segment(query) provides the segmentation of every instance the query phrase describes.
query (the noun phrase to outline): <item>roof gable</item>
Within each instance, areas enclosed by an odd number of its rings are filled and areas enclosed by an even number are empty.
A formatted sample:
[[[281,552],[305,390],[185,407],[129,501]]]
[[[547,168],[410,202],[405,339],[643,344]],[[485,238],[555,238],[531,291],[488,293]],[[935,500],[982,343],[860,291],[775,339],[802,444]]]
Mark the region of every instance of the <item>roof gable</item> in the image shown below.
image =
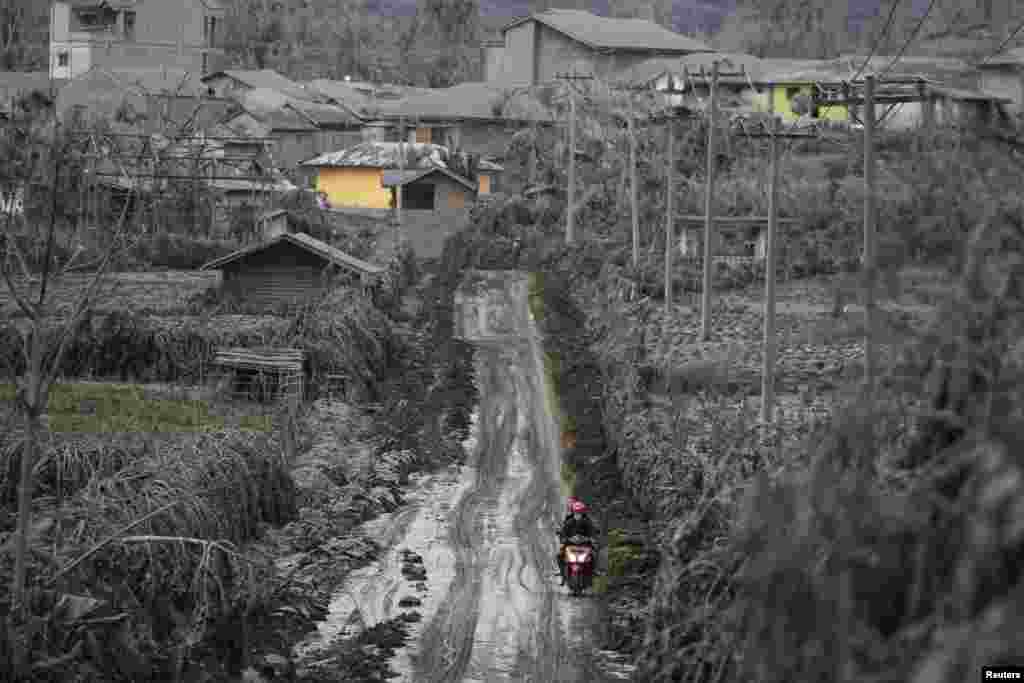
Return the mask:
[[[382,186],[387,187],[403,186],[427,177],[435,173],[438,173],[449,178],[470,190],[475,192],[477,188],[472,182],[452,172],[445,168],[436,166],[431,168],[406,171],[391,171],[383,173]]]
[[[603,17],[581,10],[553,8],[513,22],[502,29],[502,34],[528,21],[536,21],[592,48],[647,51],[652,52],[714,52],[712,48],[699,41],[674,32],[646,19],[623,19]]]
[[[253,254],[267,250],[283,243],[291,244],[311,253],[333,264],[370,275],[378,275],[384,271],[384,267],[354,257],[305,233],[284,233],[266,242],[241,249],[212,261],[202,266],[200,270],[209,270],[218,269],[227,264],[242,260]]]

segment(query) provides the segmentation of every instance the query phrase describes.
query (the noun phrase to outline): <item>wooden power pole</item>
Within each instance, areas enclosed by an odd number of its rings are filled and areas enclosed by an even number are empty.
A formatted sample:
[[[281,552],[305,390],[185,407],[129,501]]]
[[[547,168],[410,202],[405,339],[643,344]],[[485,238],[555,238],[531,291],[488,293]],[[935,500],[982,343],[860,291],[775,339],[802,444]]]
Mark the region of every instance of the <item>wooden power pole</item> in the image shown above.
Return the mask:
[[[575,243],[575,178],[576,156],[576,106],[574,88],[571,81],[580,80],[592,80],[593,76],[576,74],[575,69],[572,74],[561,74],[557,76],[558,79],[567,81],[570,107],[569,136],[569,156],[567,202],[566,244],[571,245]]]
[[[712,77],[710,89],[708,127],[705,206],[705,220],[703,246],[703,268],[701,318],[701,341],[707,341],[710,337],[710,319],[712,272],[712,241],[713,237],[712,196],[714,181],[715,162],[714,143],[714,133],[717,117],[717,87],[719,75],[719,63],[716,59],[712,66]]]
[[[630,169],[630,195],[632,238],[632,261],[635,277],[638,272],[639,266],[639,253],[640,245],[637,176],[636,172],[637,158],[637,150],[636,131],[632,93],[629,94],[629,110],[628,127],[630,151],[629,165]]]
[[[671,104],[671,96],[684,94],[685,90],[677,87],[673,76],[669,72],[666,87],[662,92],[668,96],[669,107],[668,116],[666,120],[667,141],[666,156],[666,203],[665,226],[665,287],[664,291],[665,303],[665,322],[668,323],[671,308],[674,229],[675,222],[674,218],[675,162],[675,109]]]
[[[399,121],[399,138],[398,149],[400,176],[399,181],[396,185],[396,224],[395,247],[397,251],[399,246],[398,241],[401,232],[402,216],[402,209],[403,189],[401,181],[404,175],[405,165],[405,148],[404,146],[406,133],[405,120],[402,116]]]
[[[852,84],[846,83],[842,85],[842,94],[819,99],[818,105],[841,104],[851,108],[863,104],[862,119],[864,130],[864,238],[862,260],[865,296],[864,369],[864,388],[869,396],[873,396],[878,372],[874,329],[877,319],[876,284],[876,205],[875,186],[876,174],[874,148],[875,131],[879,121],[875,109],[877,104],[888,104],[890,109],[902,103],[913,102],[921,103],[926,131],[930,125],[931,119],[930,92],[921,78],[886,78],[883,83],[886,92],[877,92],[878,81],[876,76],[865,76],[863,83],[864,91],[863,98],[852,95]],[[859,85],[859,81],[852,82]]]
[[[874,138],[876,120],[875,105],[875,76],[867,76],[865,80],[864,137],[864,177],[865,181],[863,270],[865,279],[865,317],[864,344],[865,364],[864,387],[869,398],[874,396],[875,380],[877,371],[875,357],[874,331],[875,317],[875,181]]]
[[[776,302],[776,258],[778,239],[778,188],[780,171],[779,152],[779,140],[785,138],[804,139],[818,137],[815,133],[802,132],[781,132],[779,119],[773,117],[766,132],[747,133],[748,137],[755,138],[768,137],[770,142],[770,168],[769,211],[765,244],[764,264],[765,268],[765,298],[764,302],[762,380],[761,423],[767,425],[773,421],[775,367],[777,355],[777,344],[775,328]]]

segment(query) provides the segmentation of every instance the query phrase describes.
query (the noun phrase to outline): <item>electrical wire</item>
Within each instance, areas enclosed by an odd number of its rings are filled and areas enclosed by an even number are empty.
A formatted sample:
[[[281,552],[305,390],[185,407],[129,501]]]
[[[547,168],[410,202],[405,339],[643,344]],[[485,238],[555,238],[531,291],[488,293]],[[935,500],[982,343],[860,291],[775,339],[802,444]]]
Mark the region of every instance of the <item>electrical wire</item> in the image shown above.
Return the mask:
[[[1003,40],[993,53],[980,62],[980,64],[985,64],[1000,53],[1003,49],[1024,27],[1024,21],[1022,21],[1012,33]]]
[[[931,0],[924,14],[919,21],[910,36],[896,55],[882,71],[876,74],[876,78],[880,80],[898,61],[909,46],[916,38],[935,5],[937,0]]]
[[[853,81],[857,80],[868,64],[880,46],[883,40],[890,29],[892,24],[896,9],[902,0],[894,0],[885,24],[882,30],[874,42],[871,50],[858,70],[850,80]]]

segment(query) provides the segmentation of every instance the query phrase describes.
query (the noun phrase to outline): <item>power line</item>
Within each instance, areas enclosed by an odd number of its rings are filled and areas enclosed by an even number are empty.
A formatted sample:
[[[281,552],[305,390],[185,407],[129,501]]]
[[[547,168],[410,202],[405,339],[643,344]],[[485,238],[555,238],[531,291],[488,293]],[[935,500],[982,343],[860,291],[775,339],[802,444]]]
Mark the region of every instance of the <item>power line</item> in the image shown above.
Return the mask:
[[[1012,33],[1000,43],[993,53],[980,62],[980,64],[984,64],[1000,53],[1003,49],[1024,27],[1024,21],[1022,21]]]
[[[892,60],[877,76],[879,79],[893,67],[913,40],[916,38],[935,5],[937,0],[932,0],[911,35],[904,44],[897,54]]]
[[[895,13],[896,9],[902,0],[894,0],[885,24],[882,30],[874,42],[871,50],[861,66],[850,80],[857,80],[874,55],[891,26]]]

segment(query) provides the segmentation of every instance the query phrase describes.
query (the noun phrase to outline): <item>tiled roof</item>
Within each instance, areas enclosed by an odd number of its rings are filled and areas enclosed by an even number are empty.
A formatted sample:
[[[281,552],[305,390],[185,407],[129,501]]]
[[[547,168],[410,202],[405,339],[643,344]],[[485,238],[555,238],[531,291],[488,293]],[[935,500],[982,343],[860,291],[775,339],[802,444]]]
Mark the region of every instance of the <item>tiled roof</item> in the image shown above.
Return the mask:
[[[367,274],[376,275],[385,271],[382,266],[363,261],[304,233],[284,233],[264,243],[250,246],[214,260],[202,266],[201,270],[208,270],[217,269],[228,263],[233,262],[251,254],[262,251],[283,242],[288,242],[307,250],[337,265],[352,268]]]
[[[441,167],[431,167],[431,168],[401,171],[388,171],[383,174],[382,182],[382,186],[386,187],[403,186],[435,173],[440,173],[452,179],[472,191],[477,189],[470,181]]]
[[[645,19],[622,19],[602,17],[582,10],[562,9],[551,9],[511,23],[503,29],[503,33],[514,27],[531,20],[539,22],[593,48],[602,48],[673,52],[713,52],[712,48],[696,40],[671,31]]]
[[[719,60],[719,71],[733,73],[744,69],[752,80],[756,81],[762,69],[762,60],[752,55],[736,53],[695,53],[676,57],[653,57],[618,72],[609,80],[618,85],[643,85],[651,82],[667,72],[677,75],[682,75],[684,67],[691,73],[699,72],[702,68],[710,74],[713,62]],[[745,85],[749,82],[746,77],[722,77],[719,82]]]
[[[286,105],[298,111],[319,126],[354,126],[362,122],[360,118],[346,109],[335,105],[289,98]]]
[[[260,70],[227,70],[213,73],[203,77],[203,82],[207,82],[223,76],[232,78],[252,88],[264,88],[274,90],[293,97],[303,97],[304,91],[299,84],[273,70],[267,69]]]
[[[374,141],[359,144],[349,148],[325,154],[301,163],[300,166],[317,167],[352,167],[399,168],[399,142],[382,142]],[[416,160],[406,166],[425,167],[429,164],[440,166],[446,166],[445,160],[448,155],[447,147],[426,143],[403,143],[407,157]]]
[[[132,91],[142,94],[177,94],[185,96],[206,95],[206,88],[196,73],[185,70],[172,68],[162,69],[128,69],[124,68],[110,69],[99,66],[94,66],[71,81],[98,76],[109,78],[116,84],[128,91]]]
[[[471,82],[435,90],[431,92],[412,95],[393,102],[378,102],[378,113],[383,116],[402,116],[435,119],[458,119],[462,118],[483,119],[494,119],[500,117],[501,109],[495,114],[495,107],[502,104],[502,89],[489,83]]]
[[[370,98],[346,82],[324,79],[315,79],[303,86],[315,95],[323,96],[334,101],[360,116],[369,115],[372,102]]]
[[[288,130],[295,131],[316,130],[316,126],[305,116],[301,112],[290,106],[290,99],[278,91],[266,88],[256,88],[240,95],[238,99],[241,106],[254,117],[274,130]]]

